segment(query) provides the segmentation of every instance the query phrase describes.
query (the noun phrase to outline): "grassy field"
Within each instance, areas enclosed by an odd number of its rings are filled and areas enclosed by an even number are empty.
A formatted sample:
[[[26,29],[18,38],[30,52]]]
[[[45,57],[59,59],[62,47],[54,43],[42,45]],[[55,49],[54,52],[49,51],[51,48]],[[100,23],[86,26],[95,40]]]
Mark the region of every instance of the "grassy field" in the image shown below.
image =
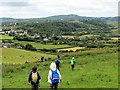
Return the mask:
[[[62,38],[74,39],[75,36],[66,35],[61,37],[64,37]]]
[[[56,45],[46,44],[48,45],[41,44],[37,42],[33,42],[21,41],[17,41],[17,43],[20,43],[24,45],[29,44],[34,45],[32,46],[38,49],[55,49],[62,48],[71,47],[68,45]]]
[[[2,61],[3,63],[14,64],[24,64],[24,63],[26,60],[30,62],[34,62],[40,60],[41,56],[43,56],[47,59],[50,58],[54,58],[57,56],[48,54],[40,53],[39,53],[28,51],[17,49],[11,48],[7,49],[9,48],[3,48],[2,51]]]
[[[58,86],[61,88],[117,88],[118,86],[118,55],[117,48],[102,48],[100,49],[92,49],[85,51],[76,52],[68,53],[62,53],[61,60],[61,66],[60,70],[62,77],[62,83]],[[40,72],[42,78],[40,84],[42,89],[43,88],[48,88],[49,86],[49,85],[47,81],[47,77],[49,69],[49,66],[52,61],[48,61],[43,63],[37,63],[33,62],[25,64],[17,64],[19,63],[13,64],[6,64],[8,63],[3,61],[4,63],[2,69],[3,67],[3,73],[2,71],[3,76],[2,81],[3,79],[2,87],[7,88],[29,88],[30,86],[27,81],[28,75],[31,70],[32,66],[35,65],[38,67],[38,72]],[[8,51],[11,53],[4,53],[7,49],[3,49],[3,56],[3,60],[8,61],[10,61],[8,60],[16,55],[19,55],[23,54],[23,50],[18,50],[19,54],[14,51],[11,50],[15,50],[13,49],[10,50],[12,51]],[[75,71],[72,71],[70,66],[69,61],[72,57],[73,56],[75,56],[76,61]],[[36,53],[33,54],[27,56],[29,57],[32,58],[32,55],[36,56],[38,54]],[[21,62],[21,61],[13,59],[10,60],[14,60],[11,62]],[[50,60],[54,60],[54,56],[50,57],[53,58]],[[26,56],[27,53],[24,53],[25,56]],[[10,54],[13,52],[15,54]],[[8,58],[4,58],[5,56]],[[18,57],[15,58],[19,58],[19,56]],[[28,52],[26,51],[25,51],[24,52]],[[29,53],[33,53],[31,52],[30,52]]]
[[[117,22],[114,21],[110,21],[112,22],[107,22],[107,24],[110,24],[115,26],[118,27],[118,22],[116,21]]]
[[[118,29],[113,29],[112,31],[111,29],[111,34],[115,36],[119,34]]]
[[[0,35],[0,39],[13,39],[13,37],[12,36],[4,35]]]

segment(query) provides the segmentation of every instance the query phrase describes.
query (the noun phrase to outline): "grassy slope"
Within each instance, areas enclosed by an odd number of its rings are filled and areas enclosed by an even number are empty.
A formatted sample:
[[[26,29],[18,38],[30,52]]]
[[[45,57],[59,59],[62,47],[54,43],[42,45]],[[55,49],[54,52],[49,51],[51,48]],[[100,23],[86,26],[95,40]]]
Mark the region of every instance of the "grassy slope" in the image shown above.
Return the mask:
[[[18,64],[22,64],[27,60],[30,62],[39,61],[37,60],[41,58],[41,56],[44,56],[46,59],[51,58],[55,58],[55,55],[46,54],[42,53],[38,53],[24,50],[11,48],[3,48],[2,51],[2,62],[5,63],[11,63]]]
[[[75,53],[65,54],[65,55],[61,57],[61,68],[62,82],[59,87],[64,88],[94,88],[98,87],[100,88],[107,87],[112,88],[117,87],[118,80],[118,69],[117,65],[118,59],[118,54],[116,50],[116,49],[105,48],[103,49],[96,49],[88,51],[84,51]],[[3,87],[18,88],[23,88],[21,87],[27,88],[31,87],[29,86],[27,81],[28,75],[30,71],[32,66],[35,65],[38,67],[38,72],[40,72],[42,78],[41,83],[41,87],[45,88],[49,87],[49,84],[47,82],[47,77],[50,63],[52,62],[50,61],[43,63],[32,63],[20,65],[7,65],[3,64]],[[77,61],[75,69],[72,73],[71,68],[69,63],[69,59],[74,55]]]
[[[68,45],[52,45],[50,44],[44,45],[37,42],[33,42],[21,41],[17,41],[17,43],[20,43],[24,45],[29,44],[34,45],[32,46],[38,49],[53,49],[62,48],[71,47]]]

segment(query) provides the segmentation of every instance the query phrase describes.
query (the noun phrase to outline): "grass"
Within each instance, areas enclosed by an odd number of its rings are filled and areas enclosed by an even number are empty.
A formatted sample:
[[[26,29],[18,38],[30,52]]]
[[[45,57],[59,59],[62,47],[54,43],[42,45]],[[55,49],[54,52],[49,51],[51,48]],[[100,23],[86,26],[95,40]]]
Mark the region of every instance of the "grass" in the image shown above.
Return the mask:
[[[115,36],[119,34],[118,29],[113,29],[112,31],[111,29],[111,34]]]
[[[107,22],[107,24],[113,25],[117,27],[118,27],[118,22],[116,21],[117,22],[114,21],[110,21],[112,22]]]
[[[34,62],[40,60],[41,56],[43,56],[47,59],[50,58],[54,58],[57,56],[48,54],[40,53],[39,53],[28,51],[17,49],[11,48],[7,49],[9,48],[3,48],[2,51],[2,61],[3,63],[14,64],[24,64],[24,63],[26,60],[30,62]]]
[[[80,38],[84,38],[83,39],[87,37],[90,38],[94,36],[96,37],[100,36],[98,35],[87,34],[85,35],[80,36]]]
[[[37,42],[33,42],[21,41],[17,41],[17,43],[20,43],[24,45],[29,44],[34,45],[32,46],[38,49],[55,49],[62,48],[71,47],[68,45],[56,45],[46,44],[48,45],[41,44]]]
[[[62,77],[62,82],[59,86],[59,88],[117,88],[118,86],[118,55],[117,48],[102,48],[98,49],[92,49],[85,51],[75,52],[63,54],[61,58],[61,66],[60,70]],[[40,72],[42,78],[40,84],[42,89],[43,88],[48,88],[49,86],[48,82],[47,81],[47,77],[49,69],[49,66],[52,61],[53,60],[56,58],[52,57],[52,60],[42,63],[36,63],[20,64],[3,64],[3,82],[2,87],[7,88],[29,88],[30,86],[27,81],[28,75],[31,70],[32,66],[35,65],[38,67],[38,72]],[[71,56],[75,56],[76,62],[77,60],[75,67],[75,71],[71,71],[71,66],[70,68],[69,60],[73,57]],[[6,52],[5,56],[7,57],[8,55]],[[11,55],[11,57],[15,56],[16,55]],[[20,51],[21,53],[21,50]],[[17,53],[16,54],[17,56]]]
[[[65,35],[61,37],[64,37],[62,38],[74,39],[74,36]]]
[[[0,39],[13,39],[13,37],[12,36],[4,35],[0,35]]]

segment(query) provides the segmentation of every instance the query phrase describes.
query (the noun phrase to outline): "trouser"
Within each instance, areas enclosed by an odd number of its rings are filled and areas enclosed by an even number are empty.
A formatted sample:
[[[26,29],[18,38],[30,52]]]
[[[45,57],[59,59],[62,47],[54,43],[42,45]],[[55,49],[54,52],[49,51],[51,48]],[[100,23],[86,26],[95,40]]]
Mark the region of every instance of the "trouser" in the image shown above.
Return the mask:
[[[50,90],[57,90],[58,88],[58,84],[50,84]]]
[[[72,71],[74,71],[74,64],[72,64],[71,67],[72,67]]]
[[[60,72],[59,66],[57,66],[57,68]]]
[[[32,90],[38,90],[38,84],[32,84]]]

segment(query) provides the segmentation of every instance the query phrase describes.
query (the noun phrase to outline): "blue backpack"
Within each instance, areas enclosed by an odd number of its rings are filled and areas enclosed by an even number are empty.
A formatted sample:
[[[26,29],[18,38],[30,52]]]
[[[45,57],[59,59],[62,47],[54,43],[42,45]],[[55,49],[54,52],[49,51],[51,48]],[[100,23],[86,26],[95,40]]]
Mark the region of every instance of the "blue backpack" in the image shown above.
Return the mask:
[[[58,72],[57,74],[57,68],[55,71],[51,70],[52,74],[52,76],[51,80],[52,84],[58,84],[60,79],[59,76]]]

